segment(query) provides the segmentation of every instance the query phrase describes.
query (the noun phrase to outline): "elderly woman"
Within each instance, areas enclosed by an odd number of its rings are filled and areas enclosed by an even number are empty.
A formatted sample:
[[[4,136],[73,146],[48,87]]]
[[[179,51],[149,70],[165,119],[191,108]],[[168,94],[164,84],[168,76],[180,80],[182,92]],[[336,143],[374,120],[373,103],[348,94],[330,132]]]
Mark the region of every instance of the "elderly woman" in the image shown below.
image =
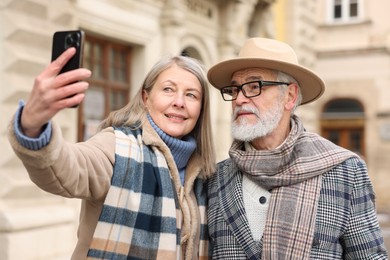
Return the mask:
[[[74,48],[70,48],[48,66],[36,79],[30,96],[25,104],[21,102],[9,129],[9,140],[14,150],[25,166],[33,182],[43,190],[66,197],[82,199],[78,241],[72,259],[195,259],[208,257],[207,225],[205,217],[206,204],[204,181],[214,170],[215,158],[211,137],[209,106],[209,95],[204,70],[201,64],[192,58],[180,56],[163,58],[151,69],[137,95],[127,106],[110,114],[101,124],[98,133],[87,141],[74,144],[64,141],[59,127],[51,118],[60,110],[77,105],[83,100],[88,84],[85,80],[92,75],[90,71],[83,68],[60,74],[60,70],[75,53]]]

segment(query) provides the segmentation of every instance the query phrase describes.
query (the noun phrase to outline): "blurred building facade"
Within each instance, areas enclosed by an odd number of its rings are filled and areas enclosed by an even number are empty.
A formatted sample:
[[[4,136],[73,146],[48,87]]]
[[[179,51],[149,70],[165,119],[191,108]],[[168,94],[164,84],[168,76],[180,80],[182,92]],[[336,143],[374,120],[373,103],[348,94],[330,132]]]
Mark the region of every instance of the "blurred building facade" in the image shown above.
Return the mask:
[[[323,98],[313,103],[299,108],[297,113],[302,117],[308,130],[320,133],[328,138],[361,154],[366,159],[378,198],[378,210],[385,212],[389,205],[390,185],[386,178],[390,162],[387,158],[390,150],[390,105],[386,100],[390,83],[390,23],[385,11],[390,7],[390,2],[383,0],[370,1],[356,0],[243,0],[239,1],[219,0],[61,0],[1,0],[0,5],[0,51],[2,63],[0,67],[1,92],[0,99],[0,138],[1,142],[0,159],[0,259],[68,259],[73,249],[76,238],[79,201],[55,196],[42,191],[31,182],[21,163],[15,156],[6,139],[7,125],[17,106],[18,100],[27,98],[35,77],[50,61],[52,33],[59,30],[82,29],[86,32],[86,43],[84,49],[84,65],[93,71],[91,86],[83,103],[78,109],[69,109],[58,114],[54,119],[60,123],[65,138],[71,142],[86,140],[93,132],[98,122],[106,116],[109,111],[122,107],[135,94],[148,70],[161,56],[169,54],[185,54],[199,59],[208,67],[219,61],[236,55],[244,40],[252,36],[268,37],[286,41],[295,48],[302,64],[317,71],[326,80],[327,88]],[[226,158],[230,143],[230,103],[222,101],[219,93],[212,88],[211,97],[213,132],[219,160]]]
[[[328,1],[322,0],[317,3],[317,16],[318,22],[316,42],[317,56],[317,61],[314,67],[326,79],[327,89],[324,96],[317,104],[321,134],[333,141],[347,147],[363,156],[367,163],[370,175],[378,197],[378,210],[385,211],[389,209],[390,193],[390,183],[388,179],[390,172],[390,104],[389,100],[390,94],[390,18],[386,9],[390,7],[390,2],[385,0],[373,1],[354,0],[344,1]]]

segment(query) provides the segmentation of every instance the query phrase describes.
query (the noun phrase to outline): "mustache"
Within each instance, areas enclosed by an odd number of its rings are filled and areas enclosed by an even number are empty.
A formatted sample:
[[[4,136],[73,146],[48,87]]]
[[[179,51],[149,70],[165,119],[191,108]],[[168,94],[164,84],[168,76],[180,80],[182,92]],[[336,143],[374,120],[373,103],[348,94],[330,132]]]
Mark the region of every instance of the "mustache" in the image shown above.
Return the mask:
[[[241,113],[252,113],[256,115],[258,117],[260,116],[260,112],[257,108],[250,106],[241,106],[239,107],[235,107],[234,111],[233,112],[233,119],[237,118],[238,114]]]

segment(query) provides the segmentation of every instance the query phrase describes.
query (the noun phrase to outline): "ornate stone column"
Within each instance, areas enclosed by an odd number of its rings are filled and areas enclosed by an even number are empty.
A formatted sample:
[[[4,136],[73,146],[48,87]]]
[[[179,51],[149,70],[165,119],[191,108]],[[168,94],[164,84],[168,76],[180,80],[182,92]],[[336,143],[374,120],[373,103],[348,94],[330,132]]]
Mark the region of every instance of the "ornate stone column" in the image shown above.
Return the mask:
[[[238,54],[239,50],[246,39],[250,37],[256,36],[271,37],[273,34],[273,24],[271,8],[270,7],[274,0],[232,0],[230,1],[219,1],[219,32],[218,39],[219,61],[234,57]],[[216,142],[217,149],[224,151],[228,151],[231,143],[231,134],[229,130],[231,123],[231,113],[226,111],[231,111],[231,102],[224,102],[222,101],[218,107],[218,120],[217,129],[223,129],[223,131],[217,130],[219,138]]]
[[[180,37],[184,32],[184,22],[186,18],[186,14],[187,8],[185,2],[182,0],[167,0],[163,8],[161,18],[160,17],[161,28],[163,32],[162,37],[163,37],[162,42],[163,42],[162,51],[164,53],[179,54],[177,53],[171,53],[172,50],[180,50]]]

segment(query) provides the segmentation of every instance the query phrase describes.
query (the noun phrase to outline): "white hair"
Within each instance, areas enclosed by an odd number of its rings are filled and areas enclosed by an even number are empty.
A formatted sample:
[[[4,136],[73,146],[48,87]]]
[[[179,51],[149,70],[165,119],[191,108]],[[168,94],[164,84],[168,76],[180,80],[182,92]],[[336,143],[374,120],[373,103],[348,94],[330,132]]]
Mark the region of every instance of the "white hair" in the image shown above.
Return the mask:
[[[302,100],[302,96],[301,89],[298,82],[297,83],[296,79],[291,76],[290,75],[280,71],[276,71],[277,75],[276,80],[282,82],[286,82],[293,83],[297,84],[298,88],[298,96],[297,101],[294,105],[293,110],[292,108],[292,113],[294,113],[294,112],[299,105],[301,104]],[[280,85],[280,89],[283,91],[286,91],[288,86],[286,85]]]

